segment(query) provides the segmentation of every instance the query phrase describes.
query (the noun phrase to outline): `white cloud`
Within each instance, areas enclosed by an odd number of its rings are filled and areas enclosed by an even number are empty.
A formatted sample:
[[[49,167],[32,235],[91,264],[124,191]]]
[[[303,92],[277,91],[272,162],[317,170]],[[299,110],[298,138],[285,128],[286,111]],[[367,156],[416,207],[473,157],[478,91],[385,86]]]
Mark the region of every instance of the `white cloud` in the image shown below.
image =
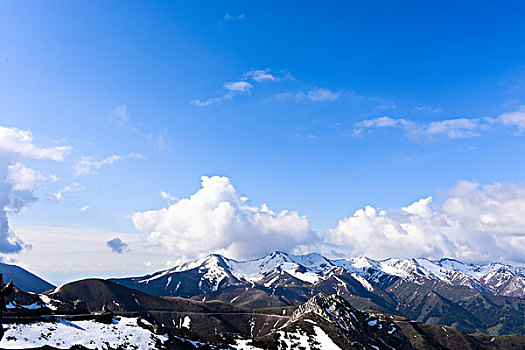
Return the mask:
[[[355,126],[363,128],[384,127],[391,127],[404,126],[408,124],[409,122],[404,119],[395,119],[385,116],[374,119],[364,120],[355,124]]]
[[[245,14],[235,15],[231,15],[227,13],[226,13],[224,17],[225,20],[240,20],[245,19]]]
[[[161,198],[168,200],[173,201],[177,200],[177,197],[171,195],[167,192],[163,191],[160,191],[160,194]]]
[[[300,246],[316,242],[317,236],[311,231],[308,219],[292,211],[273,212],[265,203],[260,207],[249,206],[246,199],[235,188],[227,177],[210,177],[202,176],[202,188],[189,198],[183,199],[163,209],[133,213],[132,220],[136,228],[145,235],[150,243],[164,247],[169,251],[176,252],[190,258],[213,252],[221,253],[234,258],[242,258],[258,256],[277,249],[292,250]]]
[[[408,136],[415,139],[424,138],[428,138],[435,135],[444,135],[451,139],[462,138],[467,138],[480,136],[479,131],[481,128],[480,119],[474,118],[460,118],[436,121],[428,123],[419,123],[406,119],[401,118],[397,119],[385,116],[373,119],[365,119],[354,124],[353,134],[358,136],[362,135],[365,130],[371,130],[379,128],[402,128]]]
[[[479,130],[479,119],[471,118],[459,118],[457,119],[453,119],[431,122],[425,130],[426,133],[431,134],[446,134],[449,138],[453,139],[458,138],[467,138],[471,137],[480,136],[480,134],[475,130]]]
[[[225,101],[230,100],[237,94],[250,94],[253,87],[253,85],[248,82],[244,81],[238,81],[236,82],[227,82],[223,84],[223,87],[226,91],[222,96],[211,98],[204,100],[200,100],[198,99],[191,101],[192,104],[199,107],[204,107],[209,106],[215,104],[219,104]]]
[[[460,260],[484,262],[500,260],[514,262],[525,263],[525,185],[505,184],[498,183],[480,188],[476,183],[462,181],[449,192],[449,196],[442,206],[432,205],[432,197],[421,199],[398,211],[389,212],[369,206],[358,210],[351,216],[340,221],[337,227],[327,230],[325,238],[328,245],[349,255],[365,255],[375,258],[404,257],[452,257]]]
[[[250,95],[254,87],[248,80],[258,83],[271,81],[294,80],[290,73],[286,71],[280,71],[279,75],[272,74],[271,69],[265,68],[267,69],[256,70],[252,70],[243,74],[242,80],[238,81],[223,83],[223,92],[219,96],[206,99],[203,100],[199,99],[192,100],[190,103],[198,107],[205,107],[231,100],[238,94],[245,94]],[[329,98],[328,94],[323,97],[319,96],[330,92],[325,89],[319,89],[322,91],[311,91],[312,96],[306,94],[307,98],[313,99],[314,98]]]
[[[438,107],[424,106],[418,106],[414,107],[414,110],[419,112],[438,113],[443,112],[443,109]]]
[[[126,105],[120,105],[116,107],[109,113],[109,117],[110,121],[118,125],[122,125],[127,124],[130,120],[128,109]]]
[[[76,176],[85,175],[94,172],[100,168],[105,165],[110,165],[114,163],[123,159],[133,158],[144,159],[146,158],[142,155],[137,153],[132,153],[125,155],[113,155],[105,158],[101,160],[97,160],[93,158],[89,157],[83,157],[74,167],[74,171]]]
[[[70,192],[73,192],[80,191],[84,188],[78,183],[73,183],[72,185],[68,185],[64,187],[58,191],[53,193],[49,193],[48,196],[49,199],[57,203],[62,203],[65,199],[64,195]]]
[[[269,81],[274,82],[285,80],[294,80],[293,76],[291,76],[289,72],[285,71],[281,71],[280,76],[273,74],[269,68],[265,68],[267,69],[252,70],[244,74],[244,79],[252,79],[257,82],[265,82]]]
[[[326,102],[324,101],[332,102],[339,98],[341,91],[334,92],[326,88],[321,88],[317,87],[305,92],[300,92],[295,94],[295,98],[301,100],[309,100],[315,102]]]
[[[521,106],[517,111],[506,113],[500,115],[496,118],[487,118],[489,121],[501,123],[503,125],[508,126],[512,126],[517,127],[516,135],[521,135],[525,130],[525,106]]]
[[[114,252],[118,254],[122,254],[128,251],[128,244],[120,239],[119,237],[116,237],[106,242],[106,246],[112,250]]]
[[[86,211],[91,207],[87,205],[84,206],[78,209],[80,211]]]
[[[13,191],[35,191],[39,186],[42,181],[55,182],[59,179],[55,174],[46,174],[42,172],[26,167],[20,163],[16,163],[8,166],[7,169],[7,181],[12,187]]]
[[[386,116],[373,119],[366,119],[358,122],[354,124],[353,135],[356,136],[361,136],[365,130],[372,130],[378,128],[396,128],[400,127],[405,129],[406,131],[414,129],[414,123],[411,122],[405,119],[396,119]]]
[[[253,88],[253,85],[248,82],[244,81],[238,81],[236,82],[227,82],[224,84],[224,88],[230,91],[232,91],[238,93],[244,93],[248,94],[251,93],[251,89]]]
[[[16,128],[0,126],[0,153],[1,153],[35,159],[49,159],[57,161],[63,161],[66,154],[67,154],[71,151],[71,147],[67,146],[59,146],[43,148],[33,144],[33,136],[30,130],[21,130]]]
[[[191,101],[191,105],[192,104],[198,107],[205,107],[216,104],[219,104],[227,100],[231,99],[233,95],[229,94],[220,97],[210,98],[209,98],[205,100],[196,99]]]
[[[48,174],[26,167],[20,163],[20,159],[34,159],[62,161],[71,150],[70,146],[40,147],[34,144],[33,134],[28,130],[21,130],[16,128],[0,126],[0,253],[18,253],[24,249],[29,249],[30,245],[24,243],[11,229],[8,214],[19,212],[37,200],[34,194],[43,180],[52,182],[58,179],[55,175]]]
[[[160,150],[164,150],[169,148],[170,141],[168,135],[168,129],[163,129],[156,131],[147,131],[143,129],[143,125],[140,123],[132,123],[130,114],[126,105],[121,105],[116,107],[108,113],[108,118],[110,122],[116,126],[129,130],[141,137],[147,140],[156,148]]]
[[[424,138],[440,135],[444,135],[451,139],[479,137],[483,131],[494,130],[493,126],[501,125],[518,128],[514,133],[515,136],[521,136],[525,130],[525,106],[521,106],[518,110],[502,114],[494,118],[488,117],[482,119],[478,118],[458,118],[434,121],[428,123],[412,121],[407,119],[395,119],[386,116],[374,119],[368,119],[360,121],[354,124],[353,134],[356,136],[361,136],[365,130],[371,130],[379,128],[402,128],[408,136],[415,139]],[[427,111],[426,106],[421,106],[414,109]],[[439,112],[442,110],[429,110],[432,112]]]

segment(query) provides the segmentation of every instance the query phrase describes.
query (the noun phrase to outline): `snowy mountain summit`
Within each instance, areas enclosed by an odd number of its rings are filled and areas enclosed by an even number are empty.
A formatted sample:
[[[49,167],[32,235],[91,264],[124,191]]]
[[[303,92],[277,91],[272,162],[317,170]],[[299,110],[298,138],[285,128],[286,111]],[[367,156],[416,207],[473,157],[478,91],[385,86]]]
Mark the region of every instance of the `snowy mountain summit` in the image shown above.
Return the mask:
[[[479,265],[467,264],[451,259],[430,260],[425,258],[411,259],[398,259],[374,260],[363,256],[340,259],[329,259],[317,253],[298,255],[277,251],[261,258],[243,261],[232,260],[217,254],[210,255],[204,258],[187,262],[169,269],[146,276],[114,280],[119,283],[152,293],[152,289],[158,289],[155,295],[176,295],[187,296],[210,293],[231,285],[250,285],[257,284],[269,288],[280,281],[283,274],[308,284],[316,284],[329,278],[344,273],[349,274],[365,288],[371,290],[385,278],[396,277],[420,284],[434,280],[457,286],[464,286],[486,294],[520,297],[525,297],[525,268],[497,263]],[[198,282],[196,286],[183,285],[184,276],[192,276],[193,280]]]

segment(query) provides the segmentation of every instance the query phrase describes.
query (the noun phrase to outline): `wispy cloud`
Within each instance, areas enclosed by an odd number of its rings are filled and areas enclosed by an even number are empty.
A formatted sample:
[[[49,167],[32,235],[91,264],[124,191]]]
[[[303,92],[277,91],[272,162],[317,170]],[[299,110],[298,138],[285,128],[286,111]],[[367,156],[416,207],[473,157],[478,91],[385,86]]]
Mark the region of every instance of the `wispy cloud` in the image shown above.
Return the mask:
[[[198,107],[206,107],[217,104],[220,104],[226,101],[232,100],[237,95],[243,94],[246,95],[250,95],[255,86],[251,83],[275,82],[285,80],[294,80],[293,76],[288,71],[280,71],[279,74],[275,74],[269,69],[262,69],[252,70],[243,74],[242,79],[238,81],[229,82],[225,82],[222,87],[222,91],[219,96],[213,97],[206,99],[196,99],[189,102]]]
[[[479,118],[459,118],[457,119],[453,119],[431,122],[423,131],[431,135],[442,134],[448,135],[447,136],[452,139],[459,138],[468,138],[472,137],[481,136],[477,130],[479,130]]]
[[[359,122],[354,125],[360,128],[378,128],[393,127],[404,126],[409,125],[410,122],[404,119],[395,119],[385,116],[373,119],[367,119]]]
[[[199,107],[205,107],[216,104],[219,104],[225,101],[233,99],[234,96],[240,94],[250,94],[253,87],[253,85],[248,82],[244,81],[238,81],[234,82],[227,82],[223,84],[223,89],[224,91],[222,95],[218,97],[209,98],[204,100],[200,100],[198,99],[191,101],[192,104]]]
[[[297,101],[325,102],[332,102],[338,99],[341,95],[343,91],[332,91],[327,88],[316,87],[306,91],[292,92],[280,93],[275,96],[278,100],[282,100],[293,99]]]
[[[492,123],[498,123],[507,126],[516,127],[515,135],[520,136],[525,130],[525,106],[521,106],[517,111],[502,114],[495,118],[487,118],[488,121]]]
[[[244,80],[252,79],[257,82],[274,82],[286,80],[296,80],[288,71],[281,71],[277,74],[272,73],[270,69],[268,68],[264,69],[252,70],[244,74]]]
[[[73,183],[72,185],[68,185],[64,187],[56,192],[48,194],[48,198],[56,203],[60,204],[64,202],[65,198],[65,196],[67,193],[80,191],[84,188],[78,183]]]
[[[84,206],[78,209],[80,211],[86,211],[91,207],[87,205]]]
[[[173,196],[167,192],[163,191],[161,191],[160,194],[161,198],[162,198],[166,200],[174,201],[178,199],[177,197]]]
[[[496,117],[474,118],[457,118],[440,120],[429,122],[419,122],[404,118],[397,119],[386,116],[380,117],[373,119],[365,119],[354,124],[353,136],[362,136],[367,132],[371,132],[376,129],[401,129],[405,132],[407,136],[413,139],[428,138],[435,136],[443,135],[450,139],[457,139],[479,137],[485,132],[492,130],[496,130],[500,127],[509,127],[514,128],[513,135],[518,136],[522,135],[525,130],[525,106],[521,106],[518,110],[512,112],[504,113]]]
[[[227,20],[241,20],[245,19],[245,15],[244,13],[237,15],[231,15],[227,13],[224,15],[224,19]]]
[[[108,117],[111,122],[118,125],[122,125],[127,124],[130,120],[130,116],[128,111],[128,107],[125,105],[120,105],[116,107],[109,113]]]
[[[170,144],[166,129],[162,129],[157,132],[146,131],[141,127],[137,126],[137,124],[132,122],[131,116],[127,105],[119,105],[110,111],[107,116],[109,122],[114,125],[123,128],[130,130],[139,136],[149,141],[156,149],[160,150],[164,150],[168,148]]]
[[[396,119],[386,116],[373,119],[366,119],[354,124],[353,136],[362,136],[365,131],[371,131],[375,129],[388,128],[398,128],[403,129],[410,138],[416,139],[433,136],[444,135],[451,139],[466,138],[479,136],[480,122],[480,118],[462,118],[450,119],[425,123],[419,123],[403,118]]]
[[[146,159],[143,155],[136,153],[131,153],[126,155],[113,155],[105,158],[101,160],[97,160],[91,157],[83,157],[74,167],[74,172],[76,176],[84,175],[95,172],[102,167],[106,165],[110,165],[114,163],[123,159],[131,158]]]
[[[330,90],[326,88],[321,88],[317,87],[305,92],[300,92],[295,95],[295,98],[301,100],[309,100],[315,102],[324,102],[326,101],[331,102],[336,100],[341,96],[341,91],[337,91],[335,92]]]
[[[423,106],[418,106],[414,107],[414,110],[419,112],[438,113],[443,112],[443,109],[438,107],[434,107],[422,105]]]
[[[239,81],[235,82],[228,82],[224,83],[224,88],[229,91],[233,92],[238,93],[250,94],[253,87],[253,85],[248,82],[244,81]]]

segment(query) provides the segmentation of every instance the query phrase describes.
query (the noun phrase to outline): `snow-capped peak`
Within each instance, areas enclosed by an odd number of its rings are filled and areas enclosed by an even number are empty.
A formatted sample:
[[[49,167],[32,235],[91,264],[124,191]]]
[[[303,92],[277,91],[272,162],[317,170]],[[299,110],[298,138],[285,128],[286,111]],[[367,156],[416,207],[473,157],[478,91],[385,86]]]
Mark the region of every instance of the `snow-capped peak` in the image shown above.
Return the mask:
[[[485,293],[520,296],[524,294],[520,286],[525,285],[525,268],[496,263],[480,265],[470,264],[465,264],[457,260],[446,258],[435,260],[425,258],[409,259],[399,259],[393,258],[382,260],[376,260],[363,256],[332,260],[317,253],[302,255],[297,255],[276,251],[261,258],[243,261],[232,260],[217,254],[213,254],[206,257],[181,264],[170,269],[139,278],[133,279],[141,284],[146,284],[158,279],[167,278],[171,275],[195,270],[201,276],[198,288],[203,292],[216,291],[224,281],[238,280],[253,284],[262,281],[266,281],[261,284],[269,288],[270,284],[265,280],[271,276],[275,279],[275,273],[286,273],[298,279],[308,283],[316,283],[334,274],[338,274],[344,271],[350,274],[360,281],[366,280],[372,283],[377,283],[382,276],[396,276],[408,281],[419,283],[424,283],[429,280],[439,280],[450,284],[466,286]]]

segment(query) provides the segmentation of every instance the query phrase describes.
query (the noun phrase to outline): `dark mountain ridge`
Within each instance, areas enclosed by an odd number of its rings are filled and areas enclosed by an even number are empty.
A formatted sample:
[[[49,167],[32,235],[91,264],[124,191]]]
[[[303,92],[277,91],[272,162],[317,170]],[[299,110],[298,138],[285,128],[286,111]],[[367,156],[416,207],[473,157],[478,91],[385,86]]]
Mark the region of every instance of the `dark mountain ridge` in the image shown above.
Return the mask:
[[[110,349],[128,348],[140,345],[131,343],[130,332],[138,333],[141,327],[151,333],[149,349],[283,349],[303,348],[308,350],[335,349],[441,349],[523,349],[525,345],[525,336],[499,336],[469,335],[450,327],[423,324],[390,314],[373,311],[358,311],[343,296],[319,294],[310,297],[306,302],[290,307],[260,308],[246,308],[219,301],[199,301],[173,297],[159,297],[128,288],[109,281],[97,279],[87,279],[69,283],[45,294],[28,293],[16,288],[8,303],[17,307],[8,310],[4,320],[8,325],[9,342],[16,342],[19,336],[23,342],[35,335],[35,344],[50,338],[59,329],[77,330],[84,333],[86,328],[95,329],[97,324],[107,324],[103,327],[119,332],[122,346]],[[69,336],[68,342],[60,341],[62,349],[86,349],[86,347],[76,345],[74,337]],[[28,334],[21,331],[9,333],[11,326],[20,329],[28,328]],[[288,283],[296,282],[296,279],[287,279]],[[126,331],[119,325],[132,328]],[[55,349],[53,344],[45,349]],[[61,339],[58,332],[54,339]]]
[[[4,263],[0,263],[0,272],[3,276],[4,283],[7,283],[11,278],[16,281],[17,286],[23,290],[32,292],[37,293],[42,293],[48,290],[55,288],[55,286],[30,272],[18,266]]]

